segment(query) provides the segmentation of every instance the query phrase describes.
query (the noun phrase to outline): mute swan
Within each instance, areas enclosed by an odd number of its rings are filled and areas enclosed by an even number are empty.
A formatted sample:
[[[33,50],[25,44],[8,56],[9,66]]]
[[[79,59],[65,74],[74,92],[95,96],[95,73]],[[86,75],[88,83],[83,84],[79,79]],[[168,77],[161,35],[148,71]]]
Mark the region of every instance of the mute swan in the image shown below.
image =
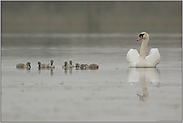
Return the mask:
[[[47,64],[46,67],[47,68],[55,68],[55,65],[53,65],[54,61],[53,60],[49,61],[51,62],[51,64]]]
[[[71,68],[75,66],[71,63],[73,63],[71,59],[70,58],[69,65],[70,69]]]
[[[69,68],[69,65],[67,61],[64,61],[64,66],[63,64],[62,68]]]
[[[80,68],[80,64],[82,63],[77,63],[75,64],[76,70],[79,70]]]
[[[75,66],[76,68],[80,68],[80,63],[76,63]]]
[[[160,61],[160,54],[158,48],[152,48],[150,51],[149,55],[147,57],[146,54],[146,49],[148,44],[149,38],[149,36],[147,32],[141,32],[138,39],[137,40],[137,41],[142,40],[141,48],[140,51],[140,55],[136,49],[130,49],[127,54],[127,60],[129,63],[131,68],[132,67],[156,67],[156,66]]]
[[[16,66],[16,68],[29,68],[30,70],[31,66],[30,64],[32,63],[28,62],[27,61],[26,65],[22,63],[18,63]]]
[[[94,69],[92,70],[97,69],[99,68],[99,65],[95,64],[90,64],[89,67],[89,69]]]
[[[89,65],[88,67],[88,64],[82,64],[81,63],[80,68],[86,70],[84,69],[88,69]]]
[[[38,68],[46,68],[46,64],[44,63],[40,63],[42,62],[38,61]]]

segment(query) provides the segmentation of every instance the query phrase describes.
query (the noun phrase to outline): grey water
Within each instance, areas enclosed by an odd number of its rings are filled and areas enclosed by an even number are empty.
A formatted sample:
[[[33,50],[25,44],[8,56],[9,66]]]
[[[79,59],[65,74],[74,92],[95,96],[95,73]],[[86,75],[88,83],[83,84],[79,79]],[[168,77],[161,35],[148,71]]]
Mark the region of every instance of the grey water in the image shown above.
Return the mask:
[[[143,121],[170,120],[181,120],[181,54],[181,34],[170,34],[150,34],[150,40],[147,49],[147,53],[154,47],[159,48],[161,56],[161,60],[156,68],[129,68],[126,58],[126,54],[130,48],[136,48],[139,52],[141,43],[136,41],[138,34],[50,34],[2,34],[2,117],[2,121],[79,121],[83,120],[92,121],[130,121],[139,120]],[[74,63],[78,62],[90,64],[95,63],[99,65],[99,70],[78,70],[74,68],[66,70],[62,68],[63,62],[72,59]],[[39,70],[37,62],[49,63],[52,58],[54,61],[55,69],[43,69]],[[16,63],[25,63],[30,60],[32,68],[29,70],[16,68]],[[144,97],[137,96],[139,94]]]

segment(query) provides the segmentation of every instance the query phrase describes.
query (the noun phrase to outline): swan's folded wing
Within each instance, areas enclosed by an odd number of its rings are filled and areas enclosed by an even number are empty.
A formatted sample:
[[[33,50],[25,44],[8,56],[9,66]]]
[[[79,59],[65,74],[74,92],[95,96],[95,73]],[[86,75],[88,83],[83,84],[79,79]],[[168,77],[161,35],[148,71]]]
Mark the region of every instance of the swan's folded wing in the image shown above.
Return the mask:
[[[127,54],[127,61],[129,62],[130,66],[133,66],[131,67],[135,66],[137,61],[138,61],[139,55],[138,51],[135,49],[130,49]]]
[[[158,48],[152,48],[149,54],[146,58],[146,60],[148,64],[148,66],[152,66],[152,67],[157,65],[160,61],[160,54]]]

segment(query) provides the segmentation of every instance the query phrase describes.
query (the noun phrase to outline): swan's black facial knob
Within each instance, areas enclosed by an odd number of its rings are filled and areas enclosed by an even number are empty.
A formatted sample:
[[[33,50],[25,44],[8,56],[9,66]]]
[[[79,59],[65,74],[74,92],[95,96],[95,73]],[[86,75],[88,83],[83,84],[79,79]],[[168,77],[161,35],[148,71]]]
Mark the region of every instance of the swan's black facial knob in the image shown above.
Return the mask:
[[[138,41],[142,39],[144,35],[145,34],[140,34],[138,39],[136,40]]]

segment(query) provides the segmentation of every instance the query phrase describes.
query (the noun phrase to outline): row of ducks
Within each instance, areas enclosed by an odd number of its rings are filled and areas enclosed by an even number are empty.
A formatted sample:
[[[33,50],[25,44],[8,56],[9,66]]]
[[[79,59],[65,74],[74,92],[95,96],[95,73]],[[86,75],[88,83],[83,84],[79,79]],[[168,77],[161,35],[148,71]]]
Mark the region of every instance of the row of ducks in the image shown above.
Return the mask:
[[[92,63],[94,64],[87,65],[89,64],[78,63],[77,62],[74,66],[72,60],[68,61],[70,62],[65,61],[63,66],[61,67],[64,68],[73,68],[74,67],[84,69],[98,69],[99,67],[99,65]]]
[[[38,61],[38,68],[55,68],[55,64],[54,66],[53,63],[55,61],[51,60],[50,62],[52,63],[47,64],[43,63],[42,65],[40,61]],[[30,70],[31,66],[31,63],[28,61],[26,64],[22,63],[18,63],[16,66],[16,68],[29,68]]]
[[[62,68],[71,68],[76,67],[78,70],[78,68],[83,69],[98,69],[99,67],[99,65],[95,64],[89,64],[91,65],[80,63],[76,63],[74,66],[72,60],[69,60],[69,61],[70,62],[64,61],[64,66],[63,64]],[[54,62],[52,59],[49,64],[41,63],[42,62],[38,61],[38,68],[55,68],[55,65],[53,64]],[[16,66],[16,68],[29,68],[30,70],[31,66],[31,63],[28,61],[26,64],[22,63],[18,63]]]

